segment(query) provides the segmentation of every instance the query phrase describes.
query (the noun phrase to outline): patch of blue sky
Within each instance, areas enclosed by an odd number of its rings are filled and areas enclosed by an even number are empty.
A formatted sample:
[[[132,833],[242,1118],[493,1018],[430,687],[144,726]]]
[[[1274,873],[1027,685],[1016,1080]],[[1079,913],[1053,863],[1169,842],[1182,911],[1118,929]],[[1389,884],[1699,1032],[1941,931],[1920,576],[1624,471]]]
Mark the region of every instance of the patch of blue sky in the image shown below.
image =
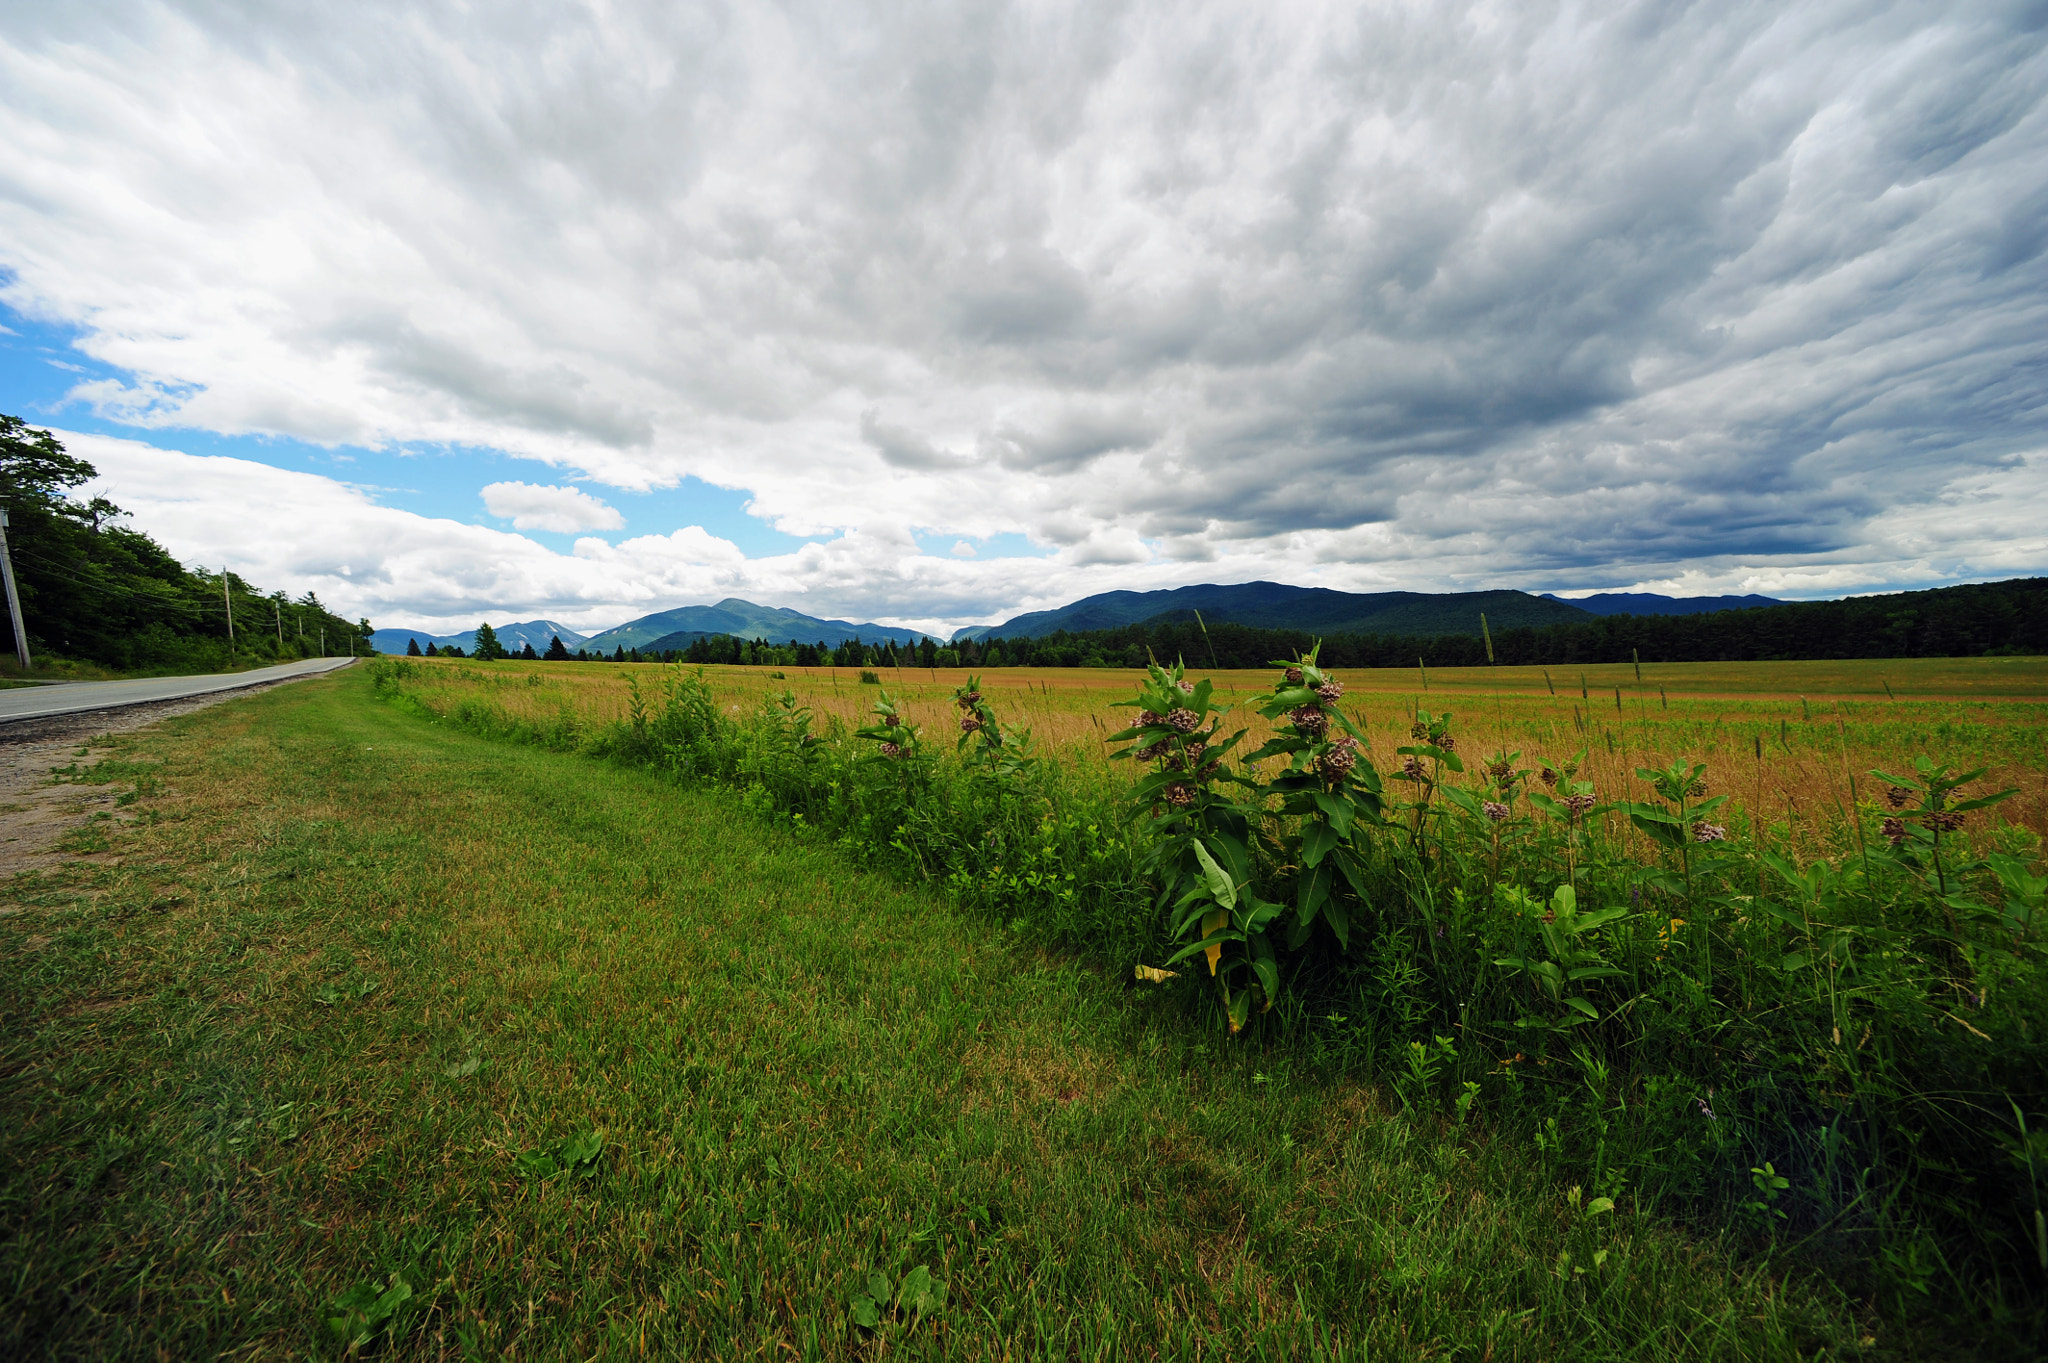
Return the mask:
[[[636,492],[573,481],[558,468],[491,449],[465,446],[411,445],[379,449],[357,446],[326,446],[282,436],[221,434],[192,428],[143,427],[101,417],[86,400],[70,396],[78,384],[104,379],[133,384],[134,375],[94,359],[75,346],[78,329],[32,319],[0,304],[0,409],[35,424],[118,438],[197,455],[232,457],[329,477],[366,491],[380,504],[426,516],[511,530],[511,521],[490,517],[479,493],[483,485],[503,481],[578,487],[617,510],[625,522],[623,529],[594,532],[613,542],[642,535],[664,535],[695,524],[757,558],[792,552],[808,541],[782,532],[747,511],[751,490],[721,488],[690,477],[673,487]],[[565,553],[581,535],[529,530],[518,533]]]
[[[1023,533],[1008,532],[983,538],[966,537],[923,530],[914,536],[921,551],[930,555],[980,559],[1047,558],[1054,551],[1034,543]],[[972,550],[971,554],[960,551],[962,545]]]

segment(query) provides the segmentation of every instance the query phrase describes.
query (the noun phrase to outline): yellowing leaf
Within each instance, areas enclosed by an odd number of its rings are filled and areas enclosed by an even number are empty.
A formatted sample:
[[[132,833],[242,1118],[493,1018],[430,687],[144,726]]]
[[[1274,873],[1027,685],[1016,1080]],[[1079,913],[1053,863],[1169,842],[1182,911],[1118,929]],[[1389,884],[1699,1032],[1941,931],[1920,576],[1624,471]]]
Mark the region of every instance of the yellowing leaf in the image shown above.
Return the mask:
[[[1202,921],[1203,937],[1206,939],[1218,933],[1229,925],[1229,910],[1218,909],[1204,916]],[[1205,948],[1205,954],[1212,976],[1216,975],[1221,955],[1221,943]]]
[[[1142,964],[1138,964],[1135,968],[1135,977],[1140,981],[1155,983],[1161,983],[1176,977],[1176,972]]]

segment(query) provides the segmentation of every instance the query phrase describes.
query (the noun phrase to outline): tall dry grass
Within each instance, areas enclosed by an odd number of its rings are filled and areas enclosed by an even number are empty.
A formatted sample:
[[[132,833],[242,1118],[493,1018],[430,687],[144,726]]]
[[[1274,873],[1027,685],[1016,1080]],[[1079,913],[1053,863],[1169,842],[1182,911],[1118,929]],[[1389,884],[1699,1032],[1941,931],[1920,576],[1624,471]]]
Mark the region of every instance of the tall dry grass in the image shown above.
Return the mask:
[[[1873,811],[1884,790],[1869,771],[1907,769],[1917,753],[1961,769],[1986,768],[1982,789],[2020,791],[1995,812],[2000,820],[2048,837],[2048,670],[2035,659],[1926,659],[1922,660],[1661,665],[1636,669],[1627,664],[1565,669],[1362,670],[1337,673],[1347,687],[1343,706],[1370,736],[1372,757],[1383,770],[1395,764],[1416,710],[1453,713],[1461,752],[1468,756],[1520,750],[1524,764],[1565,761],[1584,748],[1583,778],[1594,781],[1602,799],[1650,799],[1635,770],[1684,757],[1708,763],[1713,789],[1731,795],[1731,818],[1784,826],[1796,845],[1836,855],[1855,849],[1852,804]],[[634,679],[651,695],[661,666],[420,660],[425,666],[415,689],[439,708],[466,695],[486,697],[516,720],[540,720],[565,711],[600,722],[628,717]],[[787,689],[816,712],[852,726],[864,721],[879,692],[887,690],[930,742],[950,743],[958,715],[949,698],[971,673],[962,669],[882,669],[880,686],[860,684],[858,670],[711,666],[703,671],[723,711],[744,714]],[[1130,711],[1110,707],[1136,693],[1134,672],[1072,669],[999,669],[976,674],[1007,724],[1029,726],[1044,750],[1069,763],[1098,763]],[[1274,731],[1247,703],[1272,684],[1269,671],[1208,672],[1257,745]]]

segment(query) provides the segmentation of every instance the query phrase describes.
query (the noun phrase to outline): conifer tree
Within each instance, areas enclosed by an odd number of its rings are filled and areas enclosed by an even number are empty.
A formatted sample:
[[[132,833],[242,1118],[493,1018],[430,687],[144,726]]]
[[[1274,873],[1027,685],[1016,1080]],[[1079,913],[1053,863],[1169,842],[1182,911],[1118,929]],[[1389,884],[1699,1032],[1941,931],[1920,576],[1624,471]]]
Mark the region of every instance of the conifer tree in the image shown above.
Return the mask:
[[[493,628],[487,623],[481,623],[478,628],[472,656],[480,660],[491,660],[507,658],[507,652],[499,641]]]
[[[554,635],[544,656],[549,661],[568,661],[570,656],[558,635]]]
[[[411,657],[418,657],[423,656],[422,651],[418,643],[416,638],[409,638],[406,652],[406,656]]]

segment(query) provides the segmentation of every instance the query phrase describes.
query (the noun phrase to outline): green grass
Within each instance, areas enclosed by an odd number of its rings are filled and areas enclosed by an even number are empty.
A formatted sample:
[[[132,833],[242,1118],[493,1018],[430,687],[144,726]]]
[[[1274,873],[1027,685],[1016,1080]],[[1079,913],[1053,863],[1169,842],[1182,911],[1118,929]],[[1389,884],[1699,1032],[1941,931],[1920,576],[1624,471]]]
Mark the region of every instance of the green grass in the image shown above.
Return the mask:
[[[489,743],[371,700],[367,678],[344,674],[188,715],[116,744],[117,758],[155,783],[136,824],[100,826],[121,858],[15,880],[0,937],[0,1353],[36,1357],[281,1357],[338,1353],[325,1317],[339,1294],[401,1274],[416,1294],[397,1314],[395,1352],[409,1356],[1124,1357],[1745,1358],[1924,1356],[1925,1343],[1842,1302],[1827,1283],[1638,1215],[1630,1201],[1596,1214],[1546,1174],[1542,1156],[1437,1113],[1394,1113],[1383,1096],[1315,1069],[1305,1045],[1233,1046],[1162,998],[1022,947],[931,894],[858,871],[828,849],[744,820],[729,799],[581,758]],[[930,1315],[894,1310],[895,1289],[918,1268],[946,1291]],[[891,1289],[875,1333],[853,1325],[849,1307],[876,1272]]]

